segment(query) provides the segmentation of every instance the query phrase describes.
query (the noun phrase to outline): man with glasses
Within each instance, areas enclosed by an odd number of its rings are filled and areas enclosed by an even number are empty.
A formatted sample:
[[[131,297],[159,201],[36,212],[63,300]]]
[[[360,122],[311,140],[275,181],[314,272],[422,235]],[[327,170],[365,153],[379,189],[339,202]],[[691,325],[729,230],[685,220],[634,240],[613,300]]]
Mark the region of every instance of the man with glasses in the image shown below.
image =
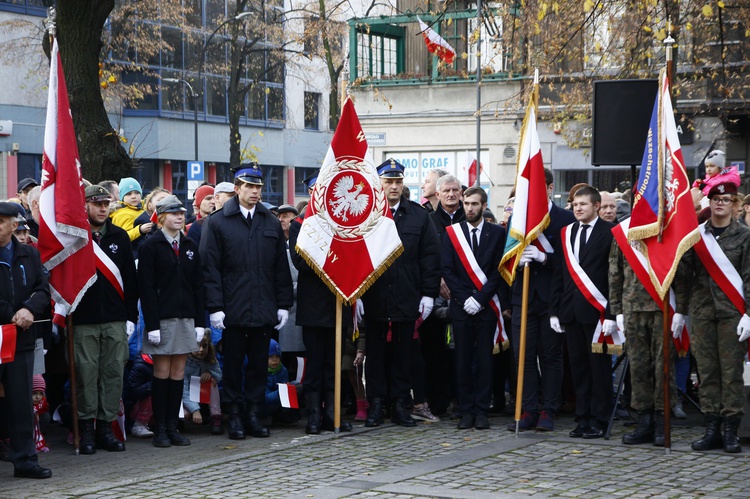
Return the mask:
[[[692,443],[692,449],[700,451],[722,448],[729,453],[740,453],[741,449],[737,432],[744,410],[743,378],[744,358],[750,333],[750,231],[732,218],[732,203],[738,187],[733,183],[726,182],[713,186],[707,196],[710,201],[710,218],[698,227],[702,239],[685,255],[680,264],[675,286],[677,305],[672,324],[673,335],[682,330],[684,323],[684,315],[689,311],[692,324],[691,347],[696,359],[701,380],[700,403],[705,415],[706,430],[702,438]],[[722,421],[725,426],[721,435]]]

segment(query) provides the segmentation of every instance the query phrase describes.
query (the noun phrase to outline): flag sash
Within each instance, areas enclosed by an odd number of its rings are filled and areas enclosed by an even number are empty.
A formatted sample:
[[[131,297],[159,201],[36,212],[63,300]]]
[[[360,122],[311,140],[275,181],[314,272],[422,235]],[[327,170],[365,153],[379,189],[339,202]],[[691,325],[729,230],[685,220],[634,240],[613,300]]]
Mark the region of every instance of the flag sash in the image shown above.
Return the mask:
[[[446,227],[446,232],[461,262],[463,267],[477,289],[481,290],[488,280],[478,263],[460,226],[460,222]],[[493,338],[493,352],[497,353],[509,347],[509,340],[505,331],[503,317],[500,308],[499,299],[495,293],[490,300],[489,305],[494,312],[497,318],[497,323],[495,332]]]
[[[592,352],[597,353],[603,353],[603,343],[607,343],[608,347],[607,353],[621,352],[624,339],[621,332],[617,331],[609,336],[602,335],[605,318],[605,314],[608,301],[587,274],[575,257],[569,235],[571,228],[577,221],[562,228],[560,237],[563,242],[563,254],[569,274],[574,283],[587,301],[599,312],[600,316],[595,329],[592,342]]]
[[[0,327],[0,364],[6,364],[14,361],[17,337],[17,329],[15,324],[7,324]]]
[[[278,383],[279,398],[281,403],[281,406],[285,408],[295,409],[299,409],[299,406],[296,387],[290,383]]]
[[[742,278],[736,269],[728,259],[715,238],[706,233],[706,227],[707,221],[700,225],[700,233],[701,239],[694,245],[697,254],[702,263],[705,267],[709,274],[741,314],[745,314],[746,312]]]
[[[613,235],[623,255],[630,265],[634,273],[644,288],[657,305],[661,307],[663,302],[656,290],[650,278],[648,271],[648,263],[644,254],[634,248],[627,240],[627,233],[629,226],[630,219],[626,219],[612,229]],[[680,339],[673,338],[675,346],[680,356],[686,356],[690,346],[689,332],[685,324]],[[671,321],[676,309],[676,299],[674,290],[670,288],[669,293],[669,306],[668,321]]]
[[[118,293],[120,298],[124,300],[124,286],[122,276],[120,271],[116,264],[111,259],[101,248],[98,244],[92,242],[96,261],[96,267],[99,272],[101,272]]]

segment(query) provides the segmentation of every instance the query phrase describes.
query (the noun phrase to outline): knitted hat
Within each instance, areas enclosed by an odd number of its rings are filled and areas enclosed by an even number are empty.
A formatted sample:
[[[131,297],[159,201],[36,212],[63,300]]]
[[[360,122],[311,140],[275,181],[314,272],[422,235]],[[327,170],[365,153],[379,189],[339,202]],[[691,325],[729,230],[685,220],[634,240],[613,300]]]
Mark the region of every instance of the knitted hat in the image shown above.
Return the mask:
[[[269,349],[269,357],[273,355],[279,356],[280,358],[281,354],[281,350],[280,346],[276,340],[272,339],[270,340]]]
[[[142,195],[142,190],[140,185],[138,181],[131,177],[121,179],[118,188],[120,201],[129,193],[135,191]]]
[[[39,391],[46,392],[46,383],[41,373],[33,375],[32,387],[32,391]]]
[[[195,204],[199,209],[202,202],[207,196],[214,196],[214,187],[207,185],[203,185],[196,189],[194,194]]]
[[[723,169],[726,165],[726,160],[725,153],[720,150],[714,150],[709,152],[705,160],[705,165],[711,164],[718,167],[718,168]]]

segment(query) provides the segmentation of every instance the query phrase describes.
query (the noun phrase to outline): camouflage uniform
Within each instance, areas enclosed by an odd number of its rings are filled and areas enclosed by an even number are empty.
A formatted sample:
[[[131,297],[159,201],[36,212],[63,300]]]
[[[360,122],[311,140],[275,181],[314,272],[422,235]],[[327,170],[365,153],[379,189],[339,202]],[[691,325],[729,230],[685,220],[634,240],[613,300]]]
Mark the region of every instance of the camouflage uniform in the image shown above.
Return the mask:
[[[747,342],[738,342],[736,331],[741,315],[703,265],[692,248],[681,260],[675,285],[678,313],[687,314],[689,304],[689,313],[692,324],[691,348],[696,360],[701,380],[700,393],[700,402],[704,413],[725,416],[739,416],[743,415],[744,385],[743,378],[744,356],[747,351]],[[733,220],[716,241],[742,278],[746,309],[750,312],[750,238],[750,230]],[[709,220],[706,224],[706,232],[713,235],[713,229]]]
[[[632,387],[631,402],[632,408],[639,412],[654,409],[658,411],[664,410],[663,383],[663,313],[659,306],[645,289],[625,258],[616,241],[613,242],[609,257],[609,305],[613,315],[623,314],[625,322],[626,347],[630,363],[630,375]],[[674,363],[670,363],[670,406],[674,407],[676,400],[676,391]],[[674,342],[669,341],[670,357],[675,354]]]

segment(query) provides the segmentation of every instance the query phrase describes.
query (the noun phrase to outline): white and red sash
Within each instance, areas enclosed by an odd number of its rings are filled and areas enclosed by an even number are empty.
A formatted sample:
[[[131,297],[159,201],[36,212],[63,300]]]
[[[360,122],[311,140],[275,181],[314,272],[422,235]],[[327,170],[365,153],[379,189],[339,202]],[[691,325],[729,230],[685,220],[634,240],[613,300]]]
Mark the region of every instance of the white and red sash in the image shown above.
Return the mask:
[[[600,318],[595,329],[592,342],[592,353],[604,353],[603,346],[605,342],[608,346],[606,354],[618,354],[622,352],[622,346],[625,340],[621,332],[617,331],[609,336],[602,335],[605,318],[605,313],[608,301],[580,265],[574,254],[569,235],[573,223],[564,227],[561,231],[561,236],[563,243],[563,255],[570,275],[579,290],[590,304],[600,312]]]
[[[645,256],[628,242],[627,237],[627,232],[629,228],[630,220],[629,218],[616,225],[612,230],[613,235],[621,251],[644,288],[656,303],[661,307],[662,302],[650,278],[648,270],[648,263]],[[672,338],[679,356],[684,357],[690,349],[690,340],[687,326],[683,326],[683,330],[680,339]],[[670,287],[669,294],[669,307],[668,320],[670,324],[676,308],[676,300],[674,291]]]
[[[111,259],[101,248],[98,244],[92,242],[96,259],[96,269],[101,272],[108,281],[116,290],[119,294],[120,298],[124,300],[124,287],[121,273],[119,269]]]
[[[488,280],[478,263],[471,249],[468,241],[463,231],[460,227],[460,222],[446,227],[446,232],[451,241],[464,268],[477,289],[481,290]],[[494,347],[492,353],[497,353],[509,347],[509,340],[504,327],[504,323],[499,300],[495,293],[490,301],[489,305],[495,313],[497,317],[497,324],[493,340]]]
[[[714,237],[706,232],[706,224],[705,222],[699,226],[699,231],[701,238],[694,246],[697,254],[705,268],[721,289],[742,315],[746,312],[742,278],[738,272],[726,256],[718,243]]]

